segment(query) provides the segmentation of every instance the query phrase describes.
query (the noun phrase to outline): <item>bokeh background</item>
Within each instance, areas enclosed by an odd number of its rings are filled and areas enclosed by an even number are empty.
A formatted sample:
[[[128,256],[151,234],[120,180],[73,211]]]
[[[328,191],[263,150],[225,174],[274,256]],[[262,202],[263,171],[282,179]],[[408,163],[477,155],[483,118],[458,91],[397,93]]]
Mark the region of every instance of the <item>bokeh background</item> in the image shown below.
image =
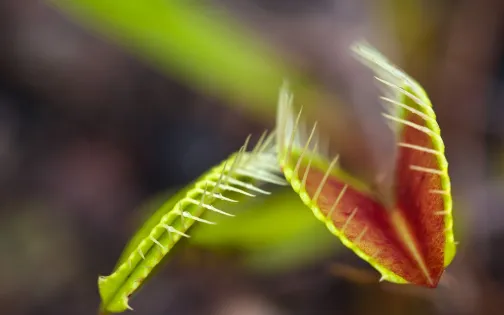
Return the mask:
[[[247,134],[259,135],[265,128],[273,128],[276,96],[283,75],[294,79],[304,91],[298,99],[316,115],[351,170],[371,179],[390,159],[389,139],[381,132],[383,125],[370,83],[348,55],[348,43],[364,37],[425,86],[434,104],[446,146],[453,187],[458,253],[440,289],[430,290],[377,282],[376,273],[329,234],[289,191],[276,190],[275,197],[256,200],[233,208],[237,215],[234,221],[223,220],[217,227],[194,229],[195,238],[180,244],[154,279],[130,302],[137,314],[281,315],[286,314],[502,314],[504,310],[504,50],[504,2],[500,0],[319,0],[307,1],[225,0],[185,1],[1,0],[0,5],[0,314],[96,314],[98,306],[97,276],[109,274],[128,239],[146,216],[171,194],[239,148]]]

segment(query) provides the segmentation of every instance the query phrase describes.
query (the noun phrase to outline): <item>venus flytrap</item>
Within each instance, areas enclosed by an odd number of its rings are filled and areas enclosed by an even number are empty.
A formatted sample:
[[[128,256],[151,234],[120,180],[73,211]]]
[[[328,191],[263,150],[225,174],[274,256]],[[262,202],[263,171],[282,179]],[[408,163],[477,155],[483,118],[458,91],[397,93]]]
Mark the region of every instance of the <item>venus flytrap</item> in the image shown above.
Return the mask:
[[[99,278],[98,285],[102,300],[101,311],[115,313],[131,309],[128,303],[129,298],[180,239],[190,237],[189,228],[196,222],[212,225],[216,223],[202,217],[207,210],[223,216],[234,216],[216,207],[217,202],[236,202],[242,198],[251,198],[258,194],[269,195],[268,191],[257,186],[262,182],[279,185],[290,185],[300,198],[341,242],[380,272],[383,280],[398,283],[409,283],[432,288],[437,286],[446,267],[451,263],[456,251],[453,232],[451,191],[443,142],[431,102],[421,86],[366,43],[358,42],[350,48],[354,55],[374,72],[377,83],[385,94],[380,97],[385,107],[384,117],[394,133],[397,147],[392,200],[384,201],[371,185],[356,178],[342,168],[339,163],[339,156],[329,157],[328,141],[318,135],[317,123],[309,127],[302,121],[302,113],[293,110],[293,97],[287,86],[282,87],[278,103],[276,131],[268,135],[264,133],[252,151],[247,151],[248,139],[239,151],[201,177],[169,200],[149,218],[133,237],[121,256],[112,274]]]
[[[269,194],[269,192],[256,186],[259,181],[279,185],[286,185],[285,180],[277,174],[280,170],[276,165],[276,157],[274,153],[274,132],[267,136],[265,132],[251,152],[247,152],[248,139],[239,151],[198,179],[189,187],[165,203],[156,213],[136,234],[123,253],[115,270],[108,276],[99,277],[98,283],[100,295],[102,300],[101,312],[122,312],[131,308],[128,303],[129,297],[136,292],[144,280],[169,252],[177,242],[184,238],[190,237],[188,230],[196,222],[213,225],[216,223],[202,218],[204,211],[211,211],[224,216],[234,216],[214,206],[216,201],[236,202],[239,197],[253,197],[258,194]]]
[[[382,114],[394,132],[397,148],[392,202],[385,203],[371,186],[354,177],[339,166],[339,156],[330,157],[326,151],[320,150],[316,122],[310,130],[302,121],[301,110],[297,115],[293,108],[293,97],[286,85],[282,88],[279,99],[277,115],[277,135],[278,161],[287,180],[318,219],[349,248],[380,272],[383,280],[398,283],[410,283],[427,287],[436,287],[445,269],[453,259],[456,250],[453,233],[452,204],[450,182],[447,169],[448,164],[444,154],[444,145],[431,102],[421,86],[366,43],[358,42],[351,47],[354,56],[374,72],[377,83],[386,94],[380,98],[387,111]]]

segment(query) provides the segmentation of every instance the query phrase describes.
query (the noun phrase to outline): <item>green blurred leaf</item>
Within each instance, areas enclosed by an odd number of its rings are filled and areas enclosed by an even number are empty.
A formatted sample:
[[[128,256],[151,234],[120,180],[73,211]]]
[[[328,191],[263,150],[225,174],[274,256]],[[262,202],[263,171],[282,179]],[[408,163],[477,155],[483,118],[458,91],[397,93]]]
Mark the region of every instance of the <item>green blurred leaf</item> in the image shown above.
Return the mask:
[[[273,114],[279,85],[284,77],[295,78],[294,72],[257,40],[221,12],[210,12],[204,9],[202,3],[191,1],[159,0],[55,0],[53,3],[90,27],[99,31],[150,61],[163,70],[199,88],[215,90],[229,99],[253,101],[255,105],[263,105],[257,110]]]
[[[246,203],[233,205],[228,204],[224,209],[237,215],[233,218],[219,217],[212,213],[206,213],[206,219],[213,220],[218,220],[218,228],[202,225],[194,226],[189,243],[210,248],[234,248],[242,251],[248,266],[258,270],[267,271],[290,268],[315,261],[332,254],[341,248],[340,242],[327,231],[312,214],[291,189],[281,189],[273,192],[271,196],[250,200]]]

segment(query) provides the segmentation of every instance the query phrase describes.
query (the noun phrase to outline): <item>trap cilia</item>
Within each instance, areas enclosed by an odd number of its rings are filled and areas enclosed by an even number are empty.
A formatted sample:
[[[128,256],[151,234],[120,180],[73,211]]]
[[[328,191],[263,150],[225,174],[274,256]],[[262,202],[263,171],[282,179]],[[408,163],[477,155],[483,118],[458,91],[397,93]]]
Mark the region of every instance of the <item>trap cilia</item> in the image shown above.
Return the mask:
[[[102,302],[100,311],[115,313],[130,309],[129,299],[180,239],[190,237],[189,228],[196,223],[215,225],[202,217],[207,210],[223,216],[234,216],[215,205],[224,202],[234,203],[271,193],[260,187],[262,183],[290,186],[310,211],[347,247],[381,273],[381,280],[401,284],[410,284],[432,288],[437,286],[444,271],[454,258],[456,249],[453,232],[452,203],[448,165],[444,152],[444,145],[433,107],[425,91],[417,82],[395,66],[367,43],[357,42],[351,48],[353,55],[374,72],[376,82],[384,93],[380,98],[385,109],[382,115],[392,129],[397,149],[394,168],[393,202],[382,203],[371,186],[348,173],[340,165],[338,155],[330,156],[328,151],[320,148],[316,123],[309,126],[303,122],[301,110],[294,110],[293,96],[286,85],[281,88],[278,104],[276,129],[272,132],[263,134],[252,149],[248,149],[249,137],[239,150],[164,203],[135,234],[125,249],[112,273],[97,280]]]

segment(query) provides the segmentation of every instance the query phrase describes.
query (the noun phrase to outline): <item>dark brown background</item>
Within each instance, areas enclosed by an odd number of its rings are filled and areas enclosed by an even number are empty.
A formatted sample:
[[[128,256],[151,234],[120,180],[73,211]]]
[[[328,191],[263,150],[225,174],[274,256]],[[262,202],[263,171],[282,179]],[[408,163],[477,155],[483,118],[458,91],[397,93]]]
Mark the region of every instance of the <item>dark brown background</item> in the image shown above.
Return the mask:
[[[259,133],[268,123],[254,120],[242,109],[238,110],[156,71],[115,46],[84,30],[40,1],[2,0],[0,4],[0,314],[94,314],[99,301],[96,290],[96,275],[110,271],[133,227],[128,224],[134,210],[156,192],[185,184],[238,148],[249,132]],[[458,281],[451,289],[441,288],[434,293],[407,287],[363,285],[320,271],[326,263],[268,277],[253,276],[214,253],[201,253],[217,263],[192,265],[184,263],[162,273],[149,289],[149,293],[135,300],[136,314],[258,314],[501,314],[504,310],[504,188],[503,184],[504,148],[504,0],[423,1],[403,0],[374,1],[324,0],[311,1],[219,0],[211,5],[230,10],[241,21],[297,61],[299,65],[344,98],[358,119],[376,122],[374,115],[358,101],[358,83],[338,53],[349,38],[368,28],[385,52],[425,86],[435,105],[447,149],[460,228],[464,231],[464,241],[450,272]],[[347,251],[332,260],[358,266],[365,266]],[[357,154],[352,167],[366,169],[366,158]],[[346,139],[343,143],[356,149],[362,146],[357,139]],[[386,160],[386,151],[377,157]],[[371,130],[363,133],[373,138]]]

